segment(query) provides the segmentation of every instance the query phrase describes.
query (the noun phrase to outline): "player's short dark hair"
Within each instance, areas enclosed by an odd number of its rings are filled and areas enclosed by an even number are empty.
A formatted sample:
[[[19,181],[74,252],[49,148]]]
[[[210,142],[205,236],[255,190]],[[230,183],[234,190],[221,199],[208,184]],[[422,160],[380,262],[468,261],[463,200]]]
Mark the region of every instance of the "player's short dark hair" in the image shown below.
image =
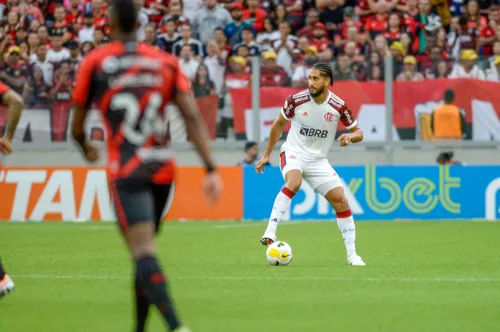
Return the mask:
[[[118,26],[121,31],[125,33],[132,33],[136,27],[137,19],[137,9],[136,4],[134,0],[111,0],[111,7],[115,15]]]
[[[313,66],[313,69],[315,69],[319,71],[323,76],[330,78],[331,82],[330,85],[333,85],[333,72],[329,64],[317,63]]]

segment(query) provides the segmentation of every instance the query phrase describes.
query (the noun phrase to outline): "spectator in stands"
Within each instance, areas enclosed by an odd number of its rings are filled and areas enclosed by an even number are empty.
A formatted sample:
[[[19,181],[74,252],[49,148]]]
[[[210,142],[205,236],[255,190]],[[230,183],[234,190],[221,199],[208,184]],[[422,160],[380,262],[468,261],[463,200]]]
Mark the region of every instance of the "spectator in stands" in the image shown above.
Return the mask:
[[[448,43],[450,46],[452,56],[456,59],[458,59],[460,54],[463,50],[469,49],[476,50],[476,40],[478,37],[478,32],[476,28],[467,26],[467,19],[464,17],[454,17],[451,24],[450,28],[450,32],[448,36]]]
[[[299,38],[304,36],[310,39],[314,38],[313,31],[315,24],[319,22],[319,15],[318,11],[314,8],[313,8],[308,11],[307,16],[305,22],[305,26],[301,29],[299,30],[297,35]]]
[[[38,46],[40,44],[40,40],[39,39],[38,34],[34,33],[35,32],[30,32],[27,39],[28,45],[30,52],[30,57],[33,57],[33,54],[35,54]]]
[[[274,14],[276,21],[276,22],[279,27],[279,24],[283,22],[287,22],[288,20],[287,8],[286,7],[283,3],[279,3],[276,7]]]
[[[29,46],[26,41],[23,41],[18,44],[20,50],[20,54],[21,60],[25,62],[25,63],[29,63],[30,59],[30,51]]]
[[[465,112],[453,104],[455,97],[453,90],[449,89],[445,91],[444,98],[444,104],[436,107],[431,116],[431,129],[433,133],[433,140],[460,140],[464,137],[466,124],[465,117]]]
[[[390,8],[388,3],[384,1],[381,1],[374,4],[374,10],[376,11],[376,15],[373,16],[368,19],[364,27],[365,31],[368,33],[370,38],[373,39],[380,34],[384,34],[389,28],[388,17],[388,13]]]
[[[193,19],[192,25],[193,29],[193,33],[200,40],[205,44],[209,40],[214,38],[214,33],[215,29],[219,27],[223,27],[231,21],[231,16],[227,10],[217,5],[217,0],[205,0],[202,8],[197,11]]]
[[[367,81],[373,82],[382,81],[384,80],[384,75],[380,66],[370,66],[368,72]]]
[[[388,16],[388,24],[387,29],[384,33],[385,36],[388,41],[389,45],[396,41],[399,41],[402,33],[403,32],[403,28],[401,22],[400,16],[398,13],[394,12]]]
[[[25,63],[21,60],[20,55],[20,50],[18,46],[13,45],[9,47],[7,54],[7,58],[4,62],[4,56],[0,57],[0,80],[11,88],[16,92],[22,96],[24,90],[24,86],[29,76],[29,72],[27,67]]]
[[[203,56],[203,46],[200,40],[192,38],[192,30],[191,26],[186,24],[182,26],[181,35],[182,38],[173,45],[173,55],[180,56],[181,51],[184,46],[189,45],[195,57],[200,58]]]
[[[93,15],[91,12],[86,12],[84,15],[84,24],[83,26],[78,33],[78,37],[81,43],[82,42],[91,42],[93,41],[94,31],[95,29],[93,23],[94,20]]]
[[[198,68],[193,83],[193,89],[195,97],[203,97],[216,94],[215,84],[210,78],[208,69],[205,64],[201,63]]]
[[[369,56],[368,62],[365,70],[364,77],[367,77],[368,80],[372,80],[373,81],[378,80],[378,75],[380,71],[381,77],[382,80],[383,78],[383,69],[384,63],[383,65],[382,59],[380,55],[377,51],[372,51]],[[379,69],[374,69],[374,67],[376,67]]]
[[[265,10],[258,8],[258,0],[246,0],[246,8],[243,13],[243,19],[248,21],[252,23],[256,31],[259,32],[263,31],[264,25],[264,20],[268,14]],[[277,5],[276,11],[278,11],[278,7],[281,5]],[[245,4],[245,1],[242,2]]]
[[[313,27],[313,32],[312,30],[313,37],[310,41],[311,46],[313,46],[320,52],[324,51],[327,47],[329,47],[331,43],[327,36],[327,33],[326,28],[324,24],[320,22],[317,22]]]
[[[71,100],[71,96],[73,88],[74,73],[71,71],[71,67],[69,61],[62,61],[60,65],[59,69],[57,69],[54,75],[54,86],[51,91],[51,95],[55,102],[68,102]]]
[[[437,64],[443,60],[443,53],[439,46],[432,46],[430,52],[429,57],[424,59],[420,61],[420,70],[424,75],[427,78],[434,78],[434,74],[436,70]]]
[[[47,27],[44,25],[40,25],[37,31],[40,42],[40,44],[44,44],[50,46],[51,46],[51,43],[49,39],[49,35]]]
[[[250,141],[245,144],[244,150],[245,154],[245,158],[236,165],[243,166],[255,166],[257,161],[260,159],[259,156],[259,147],[256,141]],[[265,166],[269,166],[270,165],[269,161]]]
[[[136,37],[138,41],[143,41],[145,38],[145,29],[147,25],[150,21],[150,17],[148,13],[151,13],[151,10],[146,9],[145,4],[145,0],[136,0],[137,5],[141,8],[138,13],[138,20],[139,26],[136,31]],[[167,8],[161,3],[155,2],[157,3],[150,3],[150,7],[153,7],[154,5],[158,5],[161,7],[158,9],[152,9],[161,14],[160,19],[163,17],[163,9],[165,9],[165,13]],[[158,22],[153,21],[155,29]]]
[[[388,47],[387,41],[384,35],[382,34],[380,34],[376,36],[372,44],[371,49],[372,49],[378,52],[379,54],[384,55],[385,55]]]
[[[297,88],[308,88],[308,78],[309,72],[313,65],[319,61],[317,54],[319,54],[314,46],[310,46],[305,49],[304,53],[304,57],[302,65],[296,67],[292,77],[292,87]]]
[[[287,19],[291,24],[294,30],[294,31],[298,31],[300,27],[302,27],[304,23],[304,0],[282,0],[284,5],[286,6]]]
[[[237,53],[238,48],[244,45],[248,48],[249,52],[249,56],[256,56],[260,55],[261,50],[259,45],[256,42],[254,36],[254,31],[253,27],[250,26],[246,26],[248,27],[243,28],[241,33],[242,37],[242,42],[235,45],[232,54]]]
[[[31,21],[34,20],[38,21],[41,24],[45,24],[45,20],[43,15],[40,9],[33,3],[28,2],[30,1],[24,0],[20,0],[18,6],[12,8],[12,12],[17,12],[20,16],[25,18]]]
[[[70,53],[68,49],[63,47],[63,37],[59,36],[54,36],[52,39],[52,48],[48,50],[47,55],[48,62],[49,61],[54,63],[58,63],[64,60],[66,60],[70,58]]]
[[[157,44],[157,36],[156,27],[155,23],[151,22],[151,23],[146,24],[146,26],[144,29],[144,38],[143,42],[152,46],[155,46],[159,48]],[[158,42],[160,41],[159,39]]]
[[[153,23],[157,26],[161,20],[164,15],[168,12],[168,5],[169,1],[167,0],[147,0],[146,3],[147,10],[149,18],[149,21]]]
[[[225,58],[221,55],[221,51],[215,41],[213,39],[207,43],[207,57],[205,58],[203,63],[206,65],[209,73],[209,76],[214,83],[217,95],[221,96],[224,79],[225,69]]]
[[[96,48],[101,46],[108,42],[108,38],[107,38],[103,29],[99,28],[98,28],[94,30],[93,40],[93,44]]]
[[[343,19],[343,8],[344,0],[328,0],[328,5],[320,14],[320,21],[326,25],[326,27],[330,34],[332,34],[337,30],[337,26],[342,23]]]
[[[349,58],[346,54],[341,54],[337,56],[337,65],[335,70],[333,73],[333,80],[335,81],[350,80],[358,80],[358,78],[351,68]]]
[[[277,54],[271,50],[264,53],[263,57],[264,61],[263,67],[261,71],[261,78],[260,85],[264,87],[267,86],[289,86],[290,82],[289,78],[285,70],[276,63]]]
[[[251,23],[243,19],[243,11],[244,9],[243,4],[236,2],[231,7],[231,15],[233,20],[226,25],[224,31],[230,45],[233,47],[237,44],[242,42],[242,36],[244,29],[248,27],[253,35],[253,27]]]
[[[280,38],[280,34],[277,28],[274,18],[271,16],[267,16],[264,20],[263,29],[257,36],[256,41],[260,46],[262,51],[266,51],[272,49],[272,42]]]
[[[398,41],[391,43],[390,50],[391,54],[393,58],[393,79],[396,80],[398,76],[402,73],[404,65],[403,63],[404,57],[407,53],[405,52],[404,47],[402,43]]]
[[[163,28],[168,20],[172,19],[175,22],[176,26],[177,32],[181,33],[181,29],[183,25],[190,25],[190,20],[186,17],[183,14],[183,4],[181,0],[172,0],[169,5],[169,13],[165,15],[162,19],[159,25]]]
[[[23,27],[25,26],[20,25],[16,30],[16,38],[15,38],[18,45],[18,47],[21,42],[26,42],[27,37],[27,33],[25,28]]]
[[[361,80],[363,79],[365,58],[363,54],[360,53],[355,42],[353,41],[348,41],[344,47],[344,54],[349,58],[349,62],[352,70],[355,75]]]
[[[224,59],[224,60],[228,59],[229,55],[231,52],[231,48],[229,44],[227,42],[227,37],[226,37],[222,28],[217,28],[214,33],[214,39],[217,44],[219,48],[221,53],[220,54]]]
[[[31,58],[30,65],[39,67],[42,71],[45,84],[50,87],[53,84],[54,64],[50,62],[47,56],[48,49],[47,45],[43,44],[38,46],[35,56]]]
[[[241,88],[250,86],[250,78],[249,74],[245,72],[246,61],[243,57],[237,56],[232,56],[229,61],[230,65],[230,71],[226,72],[225,84],[223,88],[224,100],[224,106],[221,113],[221,119],[217,131],[217,137],[226,138],[228,135],[228,130],[233,124],[233,109],[232,100],[230,92],[230,88]]]
[[[70,0],[70,7],[69,9],[66,5],[67,10],[66,17],[66,21],[74,27],[74,31],[77,32],[81,29],[83,25],[84,15],[84,10],[80,0]]]
[[[280,39],[273,42],[272,46],[277,55],[277,64],[283,68],[289,76],[291,73],[291,67],[295,48],[296,44],[296,37],[290,34],[291,30],[291,26],[289,22],[283,22],[279,24]]]
[[[499,7],[496,5],[492,5],[488,10],[488,23],[485,25],[481,25],[480,30],[479,45],[482,50],[482,54],[486,56],[493,56],[493,50],[494,42],[496,41],[497,37],[495,33],[496,26],[500,26],[500,20]]]
[[[433,76],[427,78],[443,79],[448,78],[449,74],[449,68],[448,64],[444,61],[439,61],[436,66],[434,72]]]
[[[20,17],[18,13],[12,11],[8,13],[7,18],[6,26],[4,27],[4,31],[5,33],[10,35],[15,42],[15,34],[16,30],[20,25]]]
[[[165,52],[173,53],[173,45],[182,39],[181,35],[177,31],[177,27],[175,22],[172,18],[165,21],[165,32],[159,35],[157,39],[159,45]]]
[[[79,43],[75,40],[72,40],[67,43],[67,47],[70,53],[70,57],[68,60],[69,63],[71,68],[70,68],[72,72],[76,72],[78,65],[82,58],[80,54],[80,47]]]
[[[449,78],[473,78],[483,80],[485,80],[485,73],[477,66],[476,62],[478,57],[474,50],[469,49],[462,52],[460,64],[455,64],[452,71],[449,76]]]
[[[25,86],[24,91],[23,98],[25,101],[26,106],[34,108],[47,108],[50,104],[49,100],[50,86],[45,83],[43,77],[42,69],[36,65],[32,67],[32,74],[29,78]]]
[[[415,57],[410,55],[407,55],[404,59],[404,64],[403,71],[398,75],[396,80],[399,81],[419,81],[424,80],[424,76],[420,73],[417,70],[417,61]]]
[[[182,70],[189,80],[190,78],[191,82],[194,78],[200,62],[194,58],[192,48],[189,44],[185,44],[187,45],[183,45],[181,49],[179,63]]]
[[[89,52],[94,49],[94,46],[92,42],[83,42],[81,46],[81,54],[83,58],[88,52]]]
[[[421,54],[425,52],[427,48],[432,42],[435,34],[442,25],[440,17],[431,11],[431,6],[428,0],[419,0],[418,9],[419,7],[419,12],[415,19],[417,25],[416,32],[417,53]]]
[[[497,56],[493,68],[488,69],[486,73],[487,79],[487,80],[496,82],[500,82],[500,56]]]
[[[66,20],[66,13],[65,9],[63,5],[58,5],[54,11],[54,15],[55,21],[52,26],[49,30],[49,35],[52,37],[59,37],[62,41],[62,45],[66,44],[69,40],[73,39],[73,36],[76,36],[76,32],[73,30],[73,26],[68,24]]]

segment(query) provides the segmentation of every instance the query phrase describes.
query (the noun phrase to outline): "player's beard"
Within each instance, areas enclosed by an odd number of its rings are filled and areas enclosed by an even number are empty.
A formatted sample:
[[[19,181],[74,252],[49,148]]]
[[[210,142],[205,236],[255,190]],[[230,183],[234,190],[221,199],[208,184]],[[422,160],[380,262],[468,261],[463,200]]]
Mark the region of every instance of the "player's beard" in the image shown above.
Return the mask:
[[[309,92],[312,97],[315,98],[321,95],[324,91],[325,87],[321,88],[319,88],[313,92],[312,93],[311,88],[309,88]]]

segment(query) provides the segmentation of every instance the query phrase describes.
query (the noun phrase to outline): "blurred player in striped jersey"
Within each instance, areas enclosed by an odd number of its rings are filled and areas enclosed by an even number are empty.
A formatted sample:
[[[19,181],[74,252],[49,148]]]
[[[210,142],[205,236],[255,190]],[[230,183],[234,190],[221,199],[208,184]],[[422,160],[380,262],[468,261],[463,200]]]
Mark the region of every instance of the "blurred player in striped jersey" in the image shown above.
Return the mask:
[[[12,142],[16,128],[22,112],[23,104],[22,98],[8,86],[0,82],[0,98],[3,105],[7,106],[8,112],[7,128],[4,136],[0,140],[0,153],[7,155],[12,153]],[[13,291],[15,287],[15,285],[13,281],[5,271],[0,260],[0,299]]]
[[[340,178],[327,159],[327,155],[334,142],[339,121],[350,131],[339,136],[337,140],[341,146],[345,146],[362,141],[363,133],[344,101],[329,90],[329,86],[333,83],[333,74],[329,65],[316,63],[310,71],[309,76],[309,89],[289,96],[284,105],[278,118],[273,124],[265,153],[262,159],[258,162],[256,168],[261,174],[288,120],[292,123],[286,142],[281,146],[280,161],[281,171],[286,183],[276,197],[267,228],[261,239],[262,245],[268,245],[276,241],[276,228],[286,212],[290,207],[292,198],[299,191],[303,179],[318,193],[325,197],[336,211],[337,223],[343,237],[347,252],[347,258],[348,264],[356,266],[365,266],[364,262],[356,252],[355,245],[355,225],[348,201],[345,196]]]

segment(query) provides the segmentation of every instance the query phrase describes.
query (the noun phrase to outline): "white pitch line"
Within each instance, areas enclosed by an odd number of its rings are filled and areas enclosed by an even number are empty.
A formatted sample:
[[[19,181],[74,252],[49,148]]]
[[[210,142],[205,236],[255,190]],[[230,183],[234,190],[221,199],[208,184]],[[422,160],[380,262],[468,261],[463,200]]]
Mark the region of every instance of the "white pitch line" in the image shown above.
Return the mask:
[[[361,281],[384,282],[466,282],[470,283],[479,282],[500,282],[500,278],[383,278],[361,277],[284,277],[266,277],[222,276],[172,276],[168,279],[195,280],[204,280],[249,281],[253,280],[258,281],[274,280],[289,281]],[[126,276],[109,276],[87,275],[61,276],[62,275],[13,275],[12,279],[73,279],[96,280],[130,279],[132,277]]]

